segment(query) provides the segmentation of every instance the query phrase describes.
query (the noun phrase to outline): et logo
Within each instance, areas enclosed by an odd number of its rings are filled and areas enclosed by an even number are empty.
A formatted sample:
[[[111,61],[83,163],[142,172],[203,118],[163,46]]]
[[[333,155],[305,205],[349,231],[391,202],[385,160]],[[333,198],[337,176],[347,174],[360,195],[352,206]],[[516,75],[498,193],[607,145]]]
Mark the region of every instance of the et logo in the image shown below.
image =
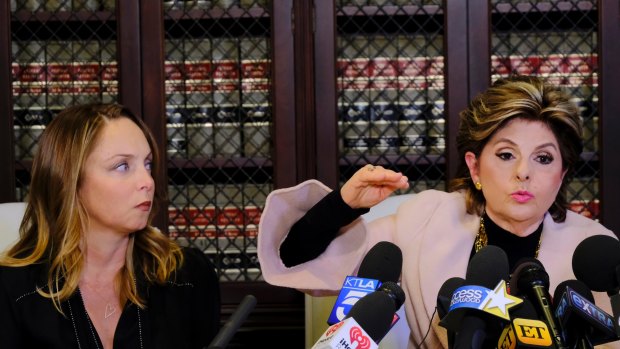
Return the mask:
[[[544,322],[538,320],[517,318],[513,321],[513,325],[516,337],[519,342],[526,345],[541,347],[551,346],[552,342],[552,339],[547,326]]]

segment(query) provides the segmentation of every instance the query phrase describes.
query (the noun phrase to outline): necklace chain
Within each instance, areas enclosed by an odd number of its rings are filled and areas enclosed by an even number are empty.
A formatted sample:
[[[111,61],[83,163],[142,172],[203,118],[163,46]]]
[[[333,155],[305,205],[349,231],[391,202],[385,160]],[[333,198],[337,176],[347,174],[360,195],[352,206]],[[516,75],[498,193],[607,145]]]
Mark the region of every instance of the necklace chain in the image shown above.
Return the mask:
[[[475,251],[476,253],[481,249],[488,244],[488,238],[485,227],[484,222],[483,216],[480,216],[480,226],[474,242]],[[538,258],[542,237],[542,233],[538,240],[537,246],[535,252],[534,258]]]
[[[92,291],[101,299],[106,303],[105,308],[104,315],[104,319],[108,319],[109,318],[117,312],[117,306],[107,299],[101,295],[101,293],[94,287],[85,282],[83,284]]]

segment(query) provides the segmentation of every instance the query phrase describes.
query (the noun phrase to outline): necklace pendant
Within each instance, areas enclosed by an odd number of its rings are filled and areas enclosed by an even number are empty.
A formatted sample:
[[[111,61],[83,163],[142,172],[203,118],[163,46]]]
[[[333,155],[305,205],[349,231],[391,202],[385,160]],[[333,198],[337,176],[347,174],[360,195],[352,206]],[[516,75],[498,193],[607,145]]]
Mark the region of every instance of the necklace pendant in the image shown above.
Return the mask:
[[[114,306],[110,303],[109,303],[106,305],[104,317],[106,319],[113,315],[116,311],[116,307]]]

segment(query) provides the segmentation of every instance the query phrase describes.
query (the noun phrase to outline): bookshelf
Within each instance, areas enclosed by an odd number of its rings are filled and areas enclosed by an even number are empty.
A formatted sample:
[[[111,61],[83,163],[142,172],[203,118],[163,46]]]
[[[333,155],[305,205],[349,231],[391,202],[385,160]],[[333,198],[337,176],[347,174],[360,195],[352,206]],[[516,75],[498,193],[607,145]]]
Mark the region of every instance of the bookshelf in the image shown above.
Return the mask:
[[[473,96],[499,77],[515,72],[539,74],[572,91],[582,110],[587,133],[582,161],[570,193],[574,210],[600,220],[616,233],[620,232],[620,186],[616,179],[620,169],[612,149],[620,148],[620,139],[614,135],[620,128],[619,70],[613,63],[620,61],[618,3],[614,0],[558,0],[548,1],[492,0],[445,1],[437,0],[332,0],[298,1],[108,0],[3,1],[0,7],[0,133],[0,157],[1,201],[23,200],[27,194],[31,160],[38,136],[53,114],[66,104],[90,101],[115,101],[127,105],[145,120],[158,140],[159,152],[166,155],[166,168],[154,175],[168,186],[168,198],[154,223],[181,243],[201,248],[216,263],[223,285],[224,314],[229,314],[246,292],[258,294],[260,313],[249,319],[248,337],[264,322],[263,334],[283,328],[295,339],[303,327],[303,296],[295,291],[272,287],[263,282],[255,253],[258,220],[267,194],[273,189],[290,186],[314,177],[335,188],[367,162],[404,171],[412,180],[411,191],[445,187],[458,165],[453,138],[459,113]]]

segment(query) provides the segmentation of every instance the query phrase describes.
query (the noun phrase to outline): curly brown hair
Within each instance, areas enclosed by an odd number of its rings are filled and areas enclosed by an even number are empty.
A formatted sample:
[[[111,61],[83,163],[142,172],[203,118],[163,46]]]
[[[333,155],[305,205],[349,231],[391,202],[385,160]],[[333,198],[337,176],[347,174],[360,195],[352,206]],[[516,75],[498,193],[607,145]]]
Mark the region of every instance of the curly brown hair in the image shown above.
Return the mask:
[[[566,188],[572,177],[573,171],[582,151],[582,125],[578,107],[571,101],[569,96],[557,87],[544,82],[541,78],[529,76],[516,76],[496,81],[490,88],[473,99],[467,109],[460,113],[460,123],[456,139],[458,153],[460,160],[455,179],[450,182],[449,191],[463,190],[466,195],[467,213],[480,215],[484,212],[485,199],[481,191],[476,190],[465,161],[465,152],[472,152],[478,157],[492,136],[511,120],[519,118],[541,122],[547,125],[554,135],[559,144],[563,169],[567,172],[555,200],[548,211],[557,223],[565,220],[567,207]]]

